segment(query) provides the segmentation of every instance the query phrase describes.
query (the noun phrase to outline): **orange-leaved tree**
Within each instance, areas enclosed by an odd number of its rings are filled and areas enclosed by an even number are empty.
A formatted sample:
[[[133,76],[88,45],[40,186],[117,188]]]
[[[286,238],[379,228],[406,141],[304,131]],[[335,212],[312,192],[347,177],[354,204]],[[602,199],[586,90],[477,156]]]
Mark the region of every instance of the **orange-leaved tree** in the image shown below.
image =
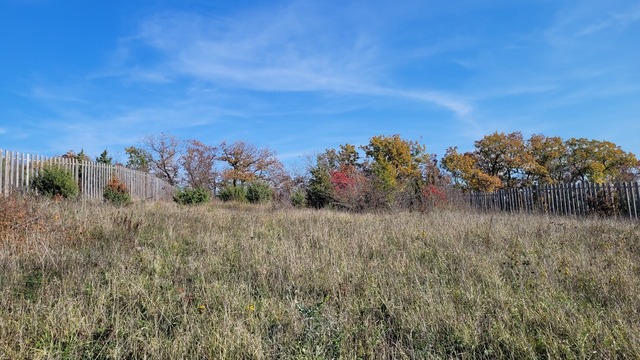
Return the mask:
[[[217,185],[217,180],[216,159],[218,155],[218,151],[217,147],[207,145],[197,140],[192,139],[185,142],[184,150],[180,157],[179,162],[184,171],[185,181],[187,186],[193,189],[207,189],[215,192]]]
[[[558,137],[547,137],[541,134],[534,134],[525,143],[520,132],[506,134],[497,132],[486,136],[475,142],[475,151],[459,154],[456,148],[449,148],[442,161],[443,168],[450,172],[456,185],[464,189],[483,191],[493,191],[503,188],[512,188],[537,184],[545,184],[565,182],[594,182],[598,183],[622,180],[631,180],[636,178],[640,168],[639,163],[634,154],[622,150],[619,146],[607,141],[590,140],[583,138],[572,138],[565,141]]]
[[[228,143],[225,141],[220,144],[220,153],[218,156],[218,160],[225,162],[227,167],[222,173],[223,181],[235,187],[256,180],[263,180],[272,183],[283,177],[284,169],[282,164],[278,159],[275,152],[268,148],[259,148],[244,141],[237,141],[233,143]]]
[[[487,192],[493,192],[503,187],[502,180],[497,176],[488,174],[479,169],[477,165],[477,155],[473,153],[468,152],[461,154],[457,152],[457,147],[450,147],[446,152],[441,162],[443,168],[449,172],[456,186],[465,190],[471,190]]]

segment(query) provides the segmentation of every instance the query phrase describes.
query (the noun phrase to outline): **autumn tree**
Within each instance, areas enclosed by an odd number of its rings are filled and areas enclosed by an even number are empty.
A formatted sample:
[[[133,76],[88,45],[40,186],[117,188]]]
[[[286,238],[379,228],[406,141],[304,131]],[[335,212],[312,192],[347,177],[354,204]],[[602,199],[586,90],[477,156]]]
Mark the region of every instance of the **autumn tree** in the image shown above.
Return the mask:
[[[339,145],[339,150],[336,154],[337,164],[330,172],[330,179],[332,195],[332,201],[336,207],[351,210],[361,210],[368,206],[368,202],[371,196],[370,180],[366,175],[363,169],[364,164],[360,162],[360,156],[355,145],[349,144]]]
[[[527,185],[531,181],[550,181],[551,177],[551,166],[553,161],[547,157],[553,155],[552,150],[546,146],[553,144],[553,138],[533,137],[526,144],[520,131],[507,134],[500,132],[496,132],[474,142],[475,151],[462,154],[457,153],[457,148],[449,148],[442,160],[442,167],[450,172],[456,185],[464,189],[489,192],[495,191],[504,187],[511,188]],[[537,164],[536,159],[543,162]]]
[[[422,168],[431,162],[431,157],[426,152],[426,148],[416,141],[402,139],[399,134],[389,136],[375,136],[370,139],[369,144],[361,147],[367,156],[367,160],[364,166],[372,178],[372,182],[379,195],[378,199],[389,204],[393,202],[396,194],[408,190],[417,195],[424,180],[422,176]]]
[[[335,207],[351,210],[361,210],[367,207],[370,195],[369,181],[363,172],[359,170],[353,165],[343,165],[337,170],[331,171],[329,180],[331,185],[331,199]]]
[[[606,141],[590,140],[583,138],[571,138],[565,142],[567,153],[567,159],[566,178],[569,182],[582,181],[588,181],[598,183],[630,178],[638,168],[638,160],[634,154],[623,151],[620,147],[611,142]]]
[[[220,145],[220,153],[217,159],[224,162],[229,167],[222,172],[222,177],[225,182],[235,186],[241,185],[258,179],[273,182],[282,177],[284,170],[283,166],[276,156],[275,152],[268,148],[259,149],[255,145],[249,144],[243,141],[239,141],[232,143],[222,142]]]
[[[452,147],[447,150],[442,160],[442,167],[450,173],[453,181],[456,186],[465,190],[471,190],[489,192],[496,191],[502,187],[502,180],[498,177],[487,174],[478,169],[476,154],[468,152],[461,154],[457,152],[457,147]]]
[[[507,134],[495,132],[475,142],[475,151],[459,154],[456,148],[450,148],[442,160],[442,165],[445,170],[449,171],[456,185],[465,189],[484,191],[493,191],[504,187],[511,188],[536,184],[545,184],[565,182],[593,182],[600,183],[610,181],[634,179],[639,170],[638,161],[634,154],[623,151],[619,146],[607,141],[590,140],[583,138],[572,138],[564,141],[559,137],[549,137],[539,134],[532,135],[525,143],[520,132]]]
[[[534,134],[527,140],[526,149],[532,160],[529,165],[525,170],[527,178],[527,184],[545,184],[556,183],[564,181],[564,171],[567,159],[566,158],[567,147],[561,137],[550,137],[540,134]]]
[[[347,143],[339,146],[340,149],[336,156],[337,160],[338,166],[342,168],[346,167],[355,168],[359,165],[359,161],[360,157],[358,152],[355,146]]]
[[[457,147],[451,147],[446,150],[441,162],[442,167],[450,173],[453,183],[459,187],[465,187],[467,183],[471,173],[475,167],[476,163],[476,159],[474,155],[468,152],[463,154],[460,154]]]
[[[151,170],[156,176],[166,181],[173,186],[178,185],[179,179],[179,149],[180,143],[176,137],[172,135],[162,133],[157,136],[151,135],[146,137],[143,141],[143,143],[146,147],[151,155],[150,159]]]
[[[306,200],[309,205],[318,208],[330,205],[336,208],[352,210],[361,210],[368,208],[396,206],[412,208],[421,208],[435,196],[446,196],[439,186],[445,186],[449,183],[448,176],[441,174],[436,156],[426,152],[425,146],[416,141],[403,139],[398,135],[386,136],[373,136],[368,144],[359,147],[365,157],[362,157],[356,146],[350,144],[340,145],[338,150],[331,148],[316,156],[314,165],[309,168],[310,177],[306,189]]]
[[[183,169],[187,186],[196,189],[208,189],[215,192],[217,184],[217,173],[215,164],[217,156],[218,148],[207,145],[197,140],[186,140],[184,150],[180,157],[179,162]]]
[[[341,207],[350,208],[355,207],[355,202],[360,202],[365,195],[364,190],[366,179],[359,173],[358,169],[361,165],[358,161],[360,157],[355,146],[351,144],[339,145],[339,151],[332,149],[328,149],[324,152],[316,156],[316,164],[309,169],[310,177],[306,193],[307,203],[311,206],[317,208],[321,208],[331,204]]]
[[[505,187],[511,188],[520,185],[521,176],[524,174],[524,169],[528,167],[532,160],[529,154],[526,150],[525,144],[521,132],[515,132],[507,134],[495,132],[475,142],[475,149],[474,153],[477,161],[476,167],[485,174],[500,178]]]
[[[371,167],[378,165],[392,172],[392,177],[397,178],[402,178],[419,176],[420,172],[419,167],[429,158],[425,151],[427,149],[416,141],[411,141],[403,139],[398,134],[390,136],[375,136],[371,138],[369,144],[361,147],[365,152],[366,156],[371,160]]]
[[[422,181],[427,184],[441,186],[445,186],[450,183],[451,180],[450,177],[442,172],[439,166],[437,156],[436,154],[429,154],[425,161],[421,164],[420,168],[422,173]]]

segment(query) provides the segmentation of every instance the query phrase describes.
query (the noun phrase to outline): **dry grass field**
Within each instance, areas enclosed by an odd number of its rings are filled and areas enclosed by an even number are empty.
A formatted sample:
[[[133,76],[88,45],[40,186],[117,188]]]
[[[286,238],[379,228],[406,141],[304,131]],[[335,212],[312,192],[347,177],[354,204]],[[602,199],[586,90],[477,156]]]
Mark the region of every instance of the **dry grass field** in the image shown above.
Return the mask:
[[[195,208],[156,203],[117,207],[101,204],[0,199],[0,359],[81,358],[138,358],[161,359],[192,358],[293,358],[297,359],[366,358],[640,358],[640,224],[625,221],[479,213],[456,210],[410,213],[359,214],[215,203]]]

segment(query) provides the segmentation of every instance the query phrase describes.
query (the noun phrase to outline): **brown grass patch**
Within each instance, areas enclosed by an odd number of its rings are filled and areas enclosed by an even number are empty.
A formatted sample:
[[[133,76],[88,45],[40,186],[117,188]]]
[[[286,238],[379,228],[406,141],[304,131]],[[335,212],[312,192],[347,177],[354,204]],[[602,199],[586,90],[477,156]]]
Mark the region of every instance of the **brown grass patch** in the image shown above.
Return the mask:
[[[137,204],[125,208],[86,203],[61,203],[38,205],[63,230],[47,233],[27,232],[26,240],[39,245],[25,254],[0,248],[0,358],[182,358],[635,358],[640,351],[640,225],[631,222],[463,212],[442,210],[426,214],[410,213],[362,214],[221,204],[182,208],[171,204]]]

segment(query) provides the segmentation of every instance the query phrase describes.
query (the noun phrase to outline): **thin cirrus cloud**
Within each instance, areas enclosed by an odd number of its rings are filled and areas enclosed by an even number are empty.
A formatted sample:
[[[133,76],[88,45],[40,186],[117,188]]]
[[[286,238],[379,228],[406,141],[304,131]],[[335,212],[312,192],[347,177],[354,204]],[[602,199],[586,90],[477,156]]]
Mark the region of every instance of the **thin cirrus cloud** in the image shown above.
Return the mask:
[[[32,98],[43,102],[54,103],[87,103],[87,101],[77,96],[71,92],[66,89],[52,88],[46,87],[42,85],[36,85],[32,87],[28,96]]]
[[[598,32],[618,27],[622,27],[632,23],[640,21],[640,4],[636,4],[624,12],[610,14],[603,20],[587,26],[576,33],[576,36],[585,36],[594,34]]]
[[[223,18],[207,17],[190,13],[163,13],[149,17],[142,23],[139,33],[123,42],[124,48],[118,52],[127,55],[124,63],[135,61],[136,50],[143,49],[156,51],[160,61],[154,64],[152,69],[143,69],[130,75],[142,79],[145,73],[153,73],[156,78],[165,79],[183,77],[209,82],[218,86],[269,92],[322,92],[389,97],[425,102],[447,110],[460,117],[467,115],[472,111],[472,105],[465,99],[456,95],[431,89],[414,91],[384,85],[386,70],[394,65],[392,57],[385,54],[385,49],[376,38],[375,31],[365,31],[365,26],[340,17],[334,18],[316,15],[321,9],[307,5],[292,4],[265,12],[244,14]]]
[[[442,155],[449,145],[470,146],[480,137],[495,130],[595,138],[603,137],[602,122],[608,127],[626,129],[637,120],[640,49],[635,38],[640,25],[640,5],[637,0],[609,2],[595,0],[515,2],[506,0],[438,2],[414,0],[391,3],[380,0],[318,1],[312,0],[243,1],[230,3],[194,1],[113,2],[114,13],[103,14],[114,27],[95,27],[101,31],[71,32],[62,23],[83,28],[79,14],[96,9],[95,3],[77,1],[72,10],[54,16],[38,17],[40,7],[24,9],[16,4],[14,11],[26,17],[8,29],[26,46],[22,48],[3,43],[0,72],[7,91],[0,99],[0,133],[3,146],[22,147],[49,144],[55,153],[78,147],[92,153],[134,144],[141,136],[162,131],[215,144],[224,139],[242,139],[276,147],[277,151],[290,157],[347,142],[365,143],[370,136],[386,133],[400,133],[405,137],[423,138],[432,151]],[[632,131],[611,132],[611,140],[637,152],[637,140]],[[36,23],[49,20],[19,37],[22,24]]]

